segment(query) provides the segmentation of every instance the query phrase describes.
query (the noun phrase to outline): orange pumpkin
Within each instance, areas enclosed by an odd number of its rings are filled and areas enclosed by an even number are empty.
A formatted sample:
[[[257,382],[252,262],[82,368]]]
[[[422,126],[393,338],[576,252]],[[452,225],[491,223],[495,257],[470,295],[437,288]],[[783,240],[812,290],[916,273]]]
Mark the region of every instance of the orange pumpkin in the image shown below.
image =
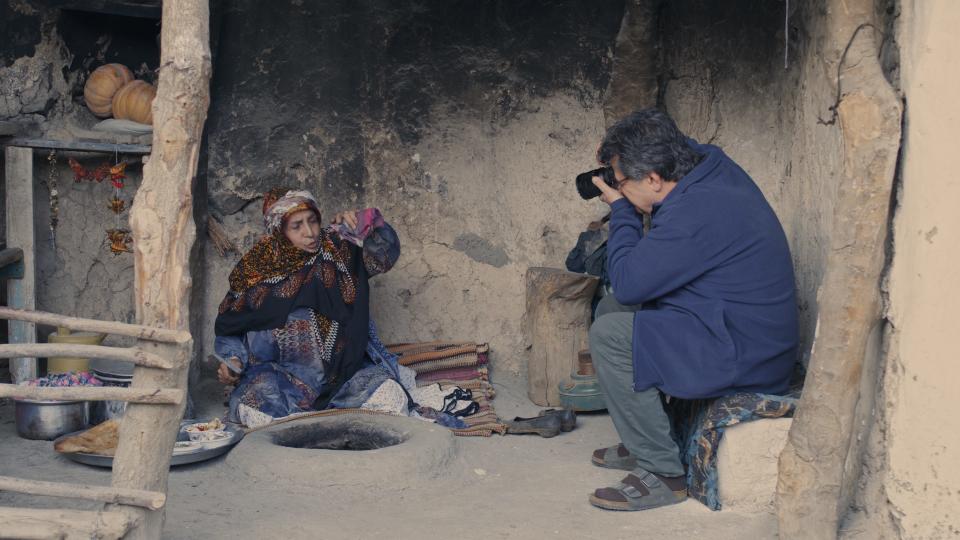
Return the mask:
[[[112,110],[112,100],[117,91],[130,82],[134,80],[134,76],[130,69],[121,64],[113,63],[100,66],[91,73],[85,84],[84,91],[84,100],[89,109],[97,116],[103,118],[110,117]]]
[[[114,95],[112,105],[114,118],[130,120],[144,124],[152,124],[152,103],[156,93],[156,87],[142,80],[134,80],[125,85]]]

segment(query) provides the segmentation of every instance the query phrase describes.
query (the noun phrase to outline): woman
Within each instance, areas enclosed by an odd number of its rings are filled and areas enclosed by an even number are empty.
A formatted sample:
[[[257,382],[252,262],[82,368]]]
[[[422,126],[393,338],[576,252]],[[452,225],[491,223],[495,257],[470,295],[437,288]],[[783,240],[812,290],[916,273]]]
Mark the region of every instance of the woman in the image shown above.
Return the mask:
[[[387,377],[387,370],[377,368],[378,375],[367,374],[351,381],[360,371],[381,364],[387,354],[377,338],[369,315],[369,277],[389,270],[399,257],[399,239],[376,209],[338,213],[331,227],[322,228],[320,212],[315,198],[305,190],[273,189],[264,196],[263,214],[267,233],[243,256],[230,275],[230,290],[221,304],[215,326],[215,350],[222,360],[217,375],[224,384],[237,384],[230,397],[229,420],[249,425],[300,412],[338,406],[356,406]]]

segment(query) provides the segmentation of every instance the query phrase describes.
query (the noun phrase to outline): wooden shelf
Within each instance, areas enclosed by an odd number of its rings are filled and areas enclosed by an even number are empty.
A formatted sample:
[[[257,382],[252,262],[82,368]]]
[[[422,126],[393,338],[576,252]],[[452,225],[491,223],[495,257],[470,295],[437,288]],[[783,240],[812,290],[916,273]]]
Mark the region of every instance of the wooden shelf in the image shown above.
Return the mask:
[[[0,145],[40,149],[53,149],[86,152],[106,152],[111,153],[116,152],[130,154],[150,154],[152,146],[144,144],[116,143],[105,141],[65,141],[50,139],[14,137],[0,141]]]

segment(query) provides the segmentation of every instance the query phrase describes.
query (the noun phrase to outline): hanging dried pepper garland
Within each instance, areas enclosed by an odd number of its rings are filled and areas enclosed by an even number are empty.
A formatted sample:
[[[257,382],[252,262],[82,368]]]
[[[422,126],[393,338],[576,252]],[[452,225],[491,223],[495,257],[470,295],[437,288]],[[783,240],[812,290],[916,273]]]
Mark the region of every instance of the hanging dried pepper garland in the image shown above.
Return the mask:
[[[72,157],[68,162],[74,174],[74,182],[91,181],[101,182],[108,177],[114,189],[114,193],[108,201],[107,207],[116,215],[116,227],[106,231],[106,239],[109,244],[109,249],[115,254],[133,252],[130,248],[132,240],[129,230],[120,227],[120,214],[126,210],[126,201],[120,197],[120,191],[124,186],[124,181],[127,177],[125,171],[127,164],[124,160],[112,165],[108,162],[102,164],[92,171],[87,169]]]
[[[73,158],[71,158],[67,161],[74,174],[74,178],[75,182],[79,183],[83,181],[95,181],[99,183],[101,182],[109,175],[111,167],[109,162],[105,162],[92,171],[87,169]]]
[[[107,238],[110,243],[110,249],[115,254],[133,251],[129,247],[132,242],[132,238],[129,230],[120,228],[119,223],[120,220],[119,215],[125,210],[125,201],[120,198],[120,191],[124,186],[126,162],[120,161],[109,169],[110,180],[114,188],[114,193],[109,201],[108,206],[116,215],[116,228],[107,231]]]

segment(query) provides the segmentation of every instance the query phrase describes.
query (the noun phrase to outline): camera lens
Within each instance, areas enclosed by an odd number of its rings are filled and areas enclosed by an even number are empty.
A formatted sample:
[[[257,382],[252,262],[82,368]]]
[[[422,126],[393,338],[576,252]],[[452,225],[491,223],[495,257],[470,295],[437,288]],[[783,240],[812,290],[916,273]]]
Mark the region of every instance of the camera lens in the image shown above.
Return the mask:
[[[593,176],[601,177],[606,184],[612,187],[616,187],[616,180],[614,170],[610,167],[602,167],[597,169],[582,173],[577,176],[575,182],[576,187],[579,194],[584,200],[588,200],[600,196],[602,192],[592,181]]]

